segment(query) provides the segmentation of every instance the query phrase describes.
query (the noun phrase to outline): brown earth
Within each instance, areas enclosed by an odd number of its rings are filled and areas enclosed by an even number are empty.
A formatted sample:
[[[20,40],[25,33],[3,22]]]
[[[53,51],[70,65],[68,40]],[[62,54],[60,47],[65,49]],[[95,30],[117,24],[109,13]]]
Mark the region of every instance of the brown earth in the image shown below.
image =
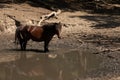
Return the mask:
[[[83,80],[120,80],[120,53],[120,21],[120,16],[118,15],[95,14],[91,14],[86,12],[78,11],[70,12],[66,11],[62,11],[62,13],[58,15],[58,20],[53,18],[45,22],[58,22],[60,21],[63,25],[62,34],[61,32],[62,38],[63,39],[59,40],[58,40],[56,36],[53,39],[50,44],[50,49],[51,51],[49,53],[61,54],[68,53],[72,51],[87,52],[92,55],[96,55],[102,59],[104,61],[100,63],[100,64],[98,68],[94,70],[94,69],[88,72],[87,72],[86,76]],[[18,47],[14,45],[14,39],[15,25],[13,20],[9,18],[5,15],[3,14],[8,14],[14,16],[23,23],[26,24],[28,23],[28,20],[33,20],[38,21],[40,17],[40,16],[45,15],[53,11],[51,11],[44,8],[38,7],[33,7],[25,3],[21,4],[2,4],[1,8],[0,9],[0,19],[1,17],[0,24],[0,39],[1,37],[0,44],[0,58],[1,56],[0,62],[7,62],[14,61],[15,59],[16,53],[20,53],[18,46]],[[40,43],[40,46],[39,44],[35,42],[29,41],[26,53],[36,54],[37,53],[41,53],[45,54],[42,51],[43,47],[43,43]],[[79,77],[75,80],[81,80],[81,77]],[[10,54],[15,54],[13,55]]]

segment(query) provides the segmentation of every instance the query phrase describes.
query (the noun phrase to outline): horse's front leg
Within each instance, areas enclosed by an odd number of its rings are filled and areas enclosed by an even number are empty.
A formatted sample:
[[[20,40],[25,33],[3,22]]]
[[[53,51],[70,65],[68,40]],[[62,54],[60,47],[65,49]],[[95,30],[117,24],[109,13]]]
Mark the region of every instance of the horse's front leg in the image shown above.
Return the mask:
[[[44,52],[49,52],[48,46],[50,41],[44,41]]]

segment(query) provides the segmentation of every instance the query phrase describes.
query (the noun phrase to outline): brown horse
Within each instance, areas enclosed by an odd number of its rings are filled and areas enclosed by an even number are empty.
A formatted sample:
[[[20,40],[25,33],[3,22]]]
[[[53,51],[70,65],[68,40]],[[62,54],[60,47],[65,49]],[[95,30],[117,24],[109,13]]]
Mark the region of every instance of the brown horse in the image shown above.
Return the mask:
[[[17,27],[15,34],[15,43],[19,42],[20,46],[21,46],[21,50],[26,50],[27,40],[28,42],[31,38],[34,42],[35,41],[39,42],[44,41],[44,52],[48,52],[49,51],[48,47],[49,43],[55,34],[59,37],[57,38],[61,38],[60,35],[60,34],[62,27],[61,23],[49,23],[47,24],[46,24],[42,26],[31,26],[25,25],[27,26],[21,26]]]

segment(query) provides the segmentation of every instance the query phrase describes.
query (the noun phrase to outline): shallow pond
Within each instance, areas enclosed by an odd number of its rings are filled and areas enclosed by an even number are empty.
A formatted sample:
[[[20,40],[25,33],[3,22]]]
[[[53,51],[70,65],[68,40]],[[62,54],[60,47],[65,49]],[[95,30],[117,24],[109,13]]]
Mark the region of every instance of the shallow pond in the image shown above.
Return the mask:
[[[94,69],[100,68],[99,67],[99,66],[102,61],[102,59],[95,55],[91,53],[91,51],[78,50],[72,49],[74,50],[67,50],[69,51],[62,50],[64,51],[60,50],[56,51],[59,53],[56,53],[53,51],[49,53],[37,53],[37,50],[31,51],[30,50],[26,51],[19,51],[11,50],[1,51],[0,58],[1,63],[0,64],[0,80],[76,80],[80,78],[85,78],[87,73],[88,72]]]

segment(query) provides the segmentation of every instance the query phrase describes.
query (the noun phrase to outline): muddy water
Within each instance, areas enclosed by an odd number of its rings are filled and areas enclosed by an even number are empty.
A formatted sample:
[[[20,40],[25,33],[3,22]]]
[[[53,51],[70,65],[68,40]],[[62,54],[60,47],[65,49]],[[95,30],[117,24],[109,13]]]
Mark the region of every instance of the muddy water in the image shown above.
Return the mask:
[[[73,41],[70,42],[70,38],[68,43],[68,40],[64,40],[64,39],[57,42],[55,42],[57,40],[53,40],[50,45],[50,52],[48,53],[43,53],[43,43],[40,43],[40,44],[32,42],[33,43],[28,43],[27,50],[25,51],[20,51],[19,48],[16,48],[12,41],[15,38],[10,38],[6,37],[5,39],[1,39],[0,50],[0,80],[80,80],[80,78],[85,78],[87,73],[91,72],[92,70],[96,70],[98,69],[100,64],[102,61],[102,59],[96,55],[91,53],[96,51],[94,46],[88,45],[89,44],[84,45],[76,44],[71,44]],[[57,43],[57,46],[56,44]]]
[[[62,51],[60,48],[58,51],[58,53],[51,52],[49,53],[40,53],[29,51],[23,51],[7,50],[3,50],[2,54],[0,54],[1,59],[0,61],[2,61],[0,64],[0,80],[73,80],[81,78],[83,78],[86,76],[87,72],[91,71],[91,70],[99,68],[99,65],[102,59],[101,59],[95,55],[90,53],[90,51],[83,51],[76,49],[75,51],[75,49],[65,52],[65,50]]]

